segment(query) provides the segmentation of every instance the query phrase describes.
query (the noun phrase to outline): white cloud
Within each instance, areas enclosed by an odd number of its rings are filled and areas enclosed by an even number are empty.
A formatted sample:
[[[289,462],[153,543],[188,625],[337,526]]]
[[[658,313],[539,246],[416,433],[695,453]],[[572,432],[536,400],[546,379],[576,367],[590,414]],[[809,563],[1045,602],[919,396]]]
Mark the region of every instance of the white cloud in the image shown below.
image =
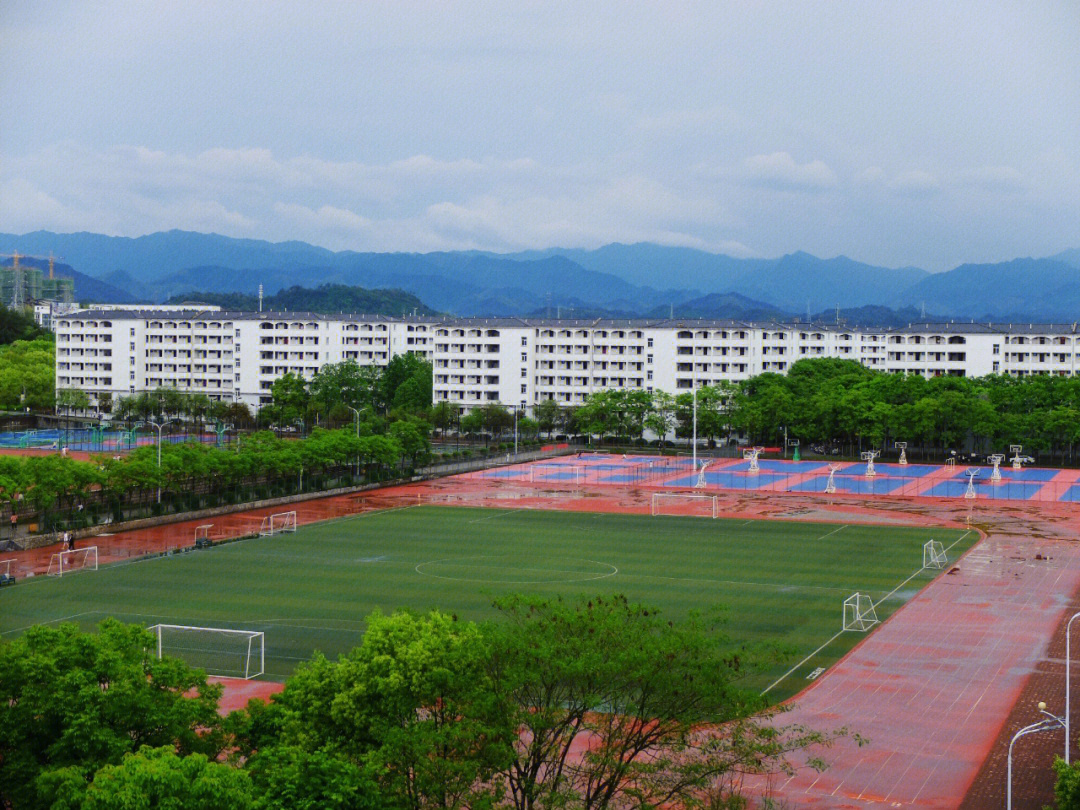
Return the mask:
[[[837,177],[831,168],[821,160],[815,160],[799,165],[788,152],[776,152],[771,154],[761,154],[747,158],[744,163],[745,178],[748,183],[783,190],[803,190],[814,191],[832,188],[837,185]]]

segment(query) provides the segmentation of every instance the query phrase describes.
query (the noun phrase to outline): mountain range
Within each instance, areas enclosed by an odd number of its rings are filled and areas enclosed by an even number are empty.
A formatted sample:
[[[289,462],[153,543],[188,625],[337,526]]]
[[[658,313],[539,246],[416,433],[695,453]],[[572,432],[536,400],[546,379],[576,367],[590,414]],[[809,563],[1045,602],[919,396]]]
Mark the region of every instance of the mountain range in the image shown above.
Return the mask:
[[[1080,248],[1043,258],[1021,258],[994,264],[966,264],[938,274],[914,267],[888,268],[863,263],[843,256],[824,259],[800,251],[773,259],[739,258],[692,249],[651,244],[612,244],[596,249],[553,249],[504,254],[475,251],[416,253],[336,252],[298,241],[276,243],[180,231],[161,232],[135,238],[86,233],[62,234],[39,231],[22,235],[0,234],[0,253],[57,254],[75,272],[77,297],[107,301],[158,301],[190,292],[255,294],[261,283],[267,296],[295,285],[315,288],[327,284],[399,289],[413,294],[434,310],[461,315],[519,315],[552,312],[652,315],[693,312],[712,317],[759,317],[775,310],[778,318],[868,307],[908,308],[919,315],[924,309],[946,318],[1076,321],[1080,316]]]

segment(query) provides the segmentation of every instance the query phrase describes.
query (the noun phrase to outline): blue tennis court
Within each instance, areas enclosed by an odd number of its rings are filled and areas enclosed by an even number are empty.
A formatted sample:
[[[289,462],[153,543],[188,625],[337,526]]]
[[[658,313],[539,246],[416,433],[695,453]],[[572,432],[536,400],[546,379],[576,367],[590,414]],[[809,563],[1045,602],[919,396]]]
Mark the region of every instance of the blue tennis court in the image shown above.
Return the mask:
[[[741,474],[730,472],[705,472],[706,484],[711,487],[743,490],[756,489],[785,479],[789,476],[769,473],[753,474]],[[681,487],[695,487],[698,480],[698,474],[692,474],[680,478],[665,482],[664,486]]]
[[[1058,470],[1039,468],[1026,468],[1018,470],[1010,468],[1001,468],[1000,473],[1003,481],[1034,481],[1043,482],[1051,480],[1058,474]],[[981,477],[988,480],[992,472],[992,467],[980,467]],[[953,478],[967,480],[966,472],[960,471]]]
[[[1029,499],[1042,488],[1042,483],[1010,482],[1003,482],[999,484],[994,484],[987,480],[981,481],[977,479],[975,485],[977,498],[990,499],[1001,499],[1024,500]],[[968,486],[967,481],[947,480],[934,485],[928,492],[922,494],[934,497],[965,497]]]
[[[1061,501],[1073,502],[1080,503],[1080,484],[1070,486],[1059,499]]]
[[[810,461],[791,461],[764,459],[759,459],[758,464],[760,469],[791,474],[799,474],[823,469],[827,470],[827,466],[824,462]],[[726,467],[726,470],[734,472],[744,472],[748,470],[750,465],[749,461],[745,461]]]
[[[849,494],[887,494],[904,486],[907,481],[899,478],[880,477],[872,478],[839,475],[834,478],[834,482],[837,492]],[[789,491],[806,492],[824,492],[828,482],[827,476],[819,476],[799,483],[791,487]]]

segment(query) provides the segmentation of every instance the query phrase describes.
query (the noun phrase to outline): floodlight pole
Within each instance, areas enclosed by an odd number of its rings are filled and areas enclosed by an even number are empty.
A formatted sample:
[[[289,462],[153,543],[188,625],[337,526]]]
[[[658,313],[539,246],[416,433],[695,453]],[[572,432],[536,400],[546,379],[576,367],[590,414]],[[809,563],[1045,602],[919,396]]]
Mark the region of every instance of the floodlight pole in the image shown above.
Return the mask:
[[[1080,611],[1071,616],[1066,625],[1066,669],[1065,702],[1064,726],[1065,730],[1065,762],[1068,766],[1070,762],[1071,727],[1070,723],[1071,719],[1070,689],[1071,671],[1071,653],[1070,636],[1071,626],[1074,620],[1080,617]]]
[[[349,410],[353,411],[355,415],[356,433],[357,438],[359,438],[360,418],[360,413],[358,409],[351,406],[345,405]],[[359,477],[359,456],[358,454],[356,464],[356,476]]]
[[[514,458],[516,459],[518,455],[518,444],[519,440],[518,425],[518,417],[519,415],[518,408],[515,407],[514,412]]]
[[[158,434],[157,449],[157,466],[160,475],[161,461],[161,441],[163,428],[176,420],[167,420],[159,424],[153,421],[148,420],[144,420],[144,424],[146,424],[156,428]],[[156,501],[159,505],[161,501],[161,487],[159,482],[157,493]]]
[[[692,421],[693,425],[692,430],[692,461],[694,470],[697,471],[697,388],[695,383],[692,379],[692,398],[693,402],[692,415]]]
[[[1007,766],[1007,803],[1006,810],[1012,810],[1012,759],[1013,747],[1020,738],[1029,734],[1066,727],[1064,719],[1045,711],[1045,703],[1039,702],[1039,712],[1044,715],[1046,719],[1040,720],[1021,729],[1015,734],[1009,744]]]

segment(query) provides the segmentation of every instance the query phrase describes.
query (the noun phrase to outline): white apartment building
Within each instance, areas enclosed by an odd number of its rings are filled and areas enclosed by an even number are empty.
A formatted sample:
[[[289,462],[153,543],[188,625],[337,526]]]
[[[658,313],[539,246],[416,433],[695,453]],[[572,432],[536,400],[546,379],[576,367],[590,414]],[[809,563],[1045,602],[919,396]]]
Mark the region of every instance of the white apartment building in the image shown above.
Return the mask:
[[[526,409],[545,399],[576,406],[596,391],[618,388],[679,392],[724,381],[739,381],[765,372],[784,373],[799,359],[818,357],[851,359],[881,371],[928,376],[982,376],[994,373],[1075,375],[1080,364],[1080,336],[1076,324],[1019,324],[927,323],[894,330],[797,323],[753,323],[729,320],[635,319],[407,318],[279,312],[229,312],[213,308],[170,310],[154,309],[91,309],[57,317],[56,387],[87,390],[95,400],[107,392],[113,399],[166,385],[256,407],[269,402],[273,382],[289,371],[309,379],[324,365],[353,359],[360,365],[384,366],[396,355],[414,352],[432,361],[435,402],[448,401],[465,411],[491,402]]]

